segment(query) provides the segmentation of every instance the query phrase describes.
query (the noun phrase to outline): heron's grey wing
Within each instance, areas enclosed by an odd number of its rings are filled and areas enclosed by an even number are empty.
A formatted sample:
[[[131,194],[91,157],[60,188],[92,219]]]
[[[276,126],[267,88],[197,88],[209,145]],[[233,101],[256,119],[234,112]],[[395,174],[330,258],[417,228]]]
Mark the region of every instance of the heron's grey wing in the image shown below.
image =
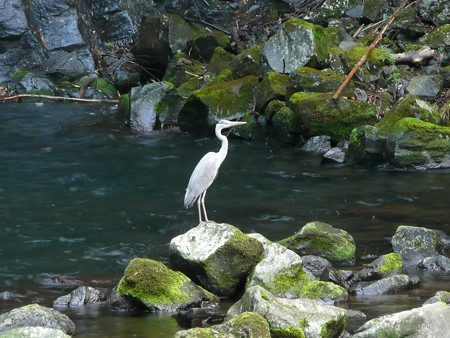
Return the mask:
[[[192,206],[195,202],[199,195],[203,193],[212,183],[217,175],[219,167],[221,163],[216,152],[209,152],[201,159],[195,168],[190,178],[186,192],[184,202],[185,207],[188,208]]]

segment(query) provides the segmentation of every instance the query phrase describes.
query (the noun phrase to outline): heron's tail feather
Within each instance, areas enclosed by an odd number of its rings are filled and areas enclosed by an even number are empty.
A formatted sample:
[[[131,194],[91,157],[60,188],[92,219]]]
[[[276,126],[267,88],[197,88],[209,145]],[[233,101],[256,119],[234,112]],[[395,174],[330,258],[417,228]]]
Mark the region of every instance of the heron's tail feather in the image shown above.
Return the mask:
[[[184,200],[184,205],[186,209],[191,208],[194,204],[197,198],[198,197],[191,193],[190,192],[187,188]]]

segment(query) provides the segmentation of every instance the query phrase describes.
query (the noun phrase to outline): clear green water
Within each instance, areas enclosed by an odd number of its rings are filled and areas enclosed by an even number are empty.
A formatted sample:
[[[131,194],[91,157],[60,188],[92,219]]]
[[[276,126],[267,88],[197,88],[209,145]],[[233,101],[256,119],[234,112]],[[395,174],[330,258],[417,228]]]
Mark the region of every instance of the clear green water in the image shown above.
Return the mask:
[[[24,296],[0,301],[0,313],[33,302],[48,306],[67,291],[44,287],[38,282],[40,273],[51,273],[74,277],[89,285],[109,289],[116,284],[128,262],[135,257],[147,257],[168,262],[168,244],[173,237],[197,225],[196,209],[186,211],[182,206],[184,193],[191,171],[204,153],[220,148],[216,138],[198,138],[173,130],[145,136],[133,134],[114,121],[114,108],[98,105],[20,103],[0,105],[0,292],[13,292]],[[358,256],[369,254],[382,254],[390,251],[389,239],[399,224],[419,225],[450,232],[450,172],[403,172],[362,168],[320,166],[320,157],[306,154],[297,149],[264,142],[249,142],[231,139],[228,156],[207,196],[208,215],[212,220],[233,224],[245,232],[258,232],[273,240],[279,240],[296,232],[307,222],[317,220],[327,222],[352,234],[358,245]],[[170,314],[149,314],[137,316],[121,313],[111,313],[108,308],[95,306],[79,310],[64,311],[75,321],[78,337],[169,337],[180,328]],[[422,278],[422,286],[402,295],[367,299],[353,298],[348,307],[364,310],[369,317],[410,308],[419,305],[437,290],[449,290],[449,276],[441,273],[413,272]]]

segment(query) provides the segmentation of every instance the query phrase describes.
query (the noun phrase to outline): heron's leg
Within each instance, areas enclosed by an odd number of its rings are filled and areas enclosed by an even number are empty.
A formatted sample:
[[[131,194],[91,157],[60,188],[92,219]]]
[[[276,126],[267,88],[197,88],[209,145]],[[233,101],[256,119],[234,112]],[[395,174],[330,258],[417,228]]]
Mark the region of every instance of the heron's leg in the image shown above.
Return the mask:
[[[203,202],[205,201],[206,189],[201,196],[201,202],[203,209],[206,223],[207,222],[209,221],[206,211],[205,203]]]
[[[201,212],[202,214],[201,207],[201,194],[198,198],[197,202],[198,208],[199,219],[199,223],[202,223],[202,219]]]

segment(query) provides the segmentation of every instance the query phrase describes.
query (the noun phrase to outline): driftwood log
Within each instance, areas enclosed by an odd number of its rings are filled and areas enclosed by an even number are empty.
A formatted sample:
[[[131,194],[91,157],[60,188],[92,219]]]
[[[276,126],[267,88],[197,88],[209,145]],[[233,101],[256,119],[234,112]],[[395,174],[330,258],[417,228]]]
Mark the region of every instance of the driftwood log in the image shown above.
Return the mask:
[[[402,64],[419,65],[431,58],[435,56],[436,52],[437,51],[433,50],[428,46],[425,46],[420,49],[416,51],[406,52],[402,53],[394,54],[394,57],[395,63]]]

